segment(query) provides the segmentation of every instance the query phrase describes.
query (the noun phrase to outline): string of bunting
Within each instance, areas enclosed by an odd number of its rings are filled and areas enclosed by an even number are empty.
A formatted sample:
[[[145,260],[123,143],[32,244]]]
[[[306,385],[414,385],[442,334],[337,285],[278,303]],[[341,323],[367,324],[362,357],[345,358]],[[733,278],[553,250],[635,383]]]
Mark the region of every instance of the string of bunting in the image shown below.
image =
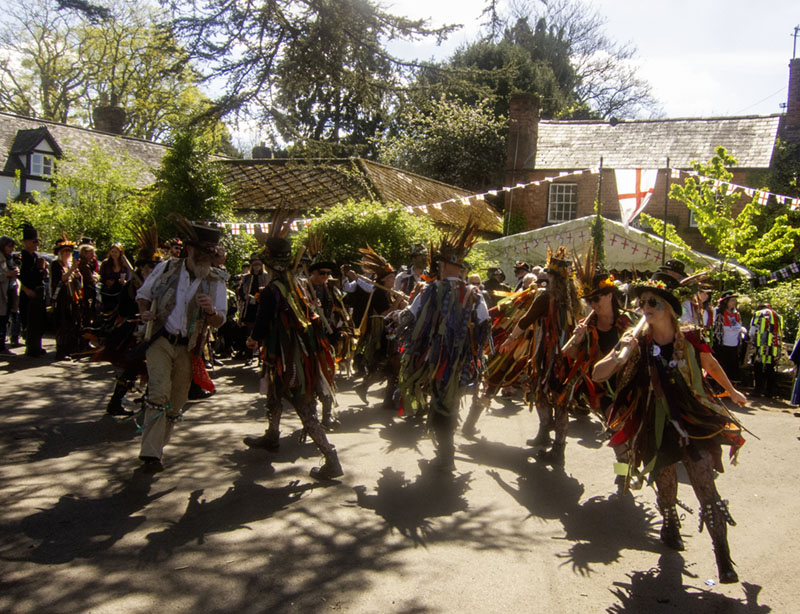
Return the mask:
[[[771,281],[788,280],[800,275],[800,261],[797,261],[781,269],[772,272],[768,274],[755,277],[751,280],[754,286],[758,286],[765,285]]]
[[[408,205],[403,208],[408,212],[413,213],[416,209],[426,215],[430,208],[441,210],[446,203],[468,205],[471,199],[480,200],[485,200],[487,196],[496,196],[500,193],[523,189],[548,183],[561,178],[586,174],[598,174],[600,170],[599,166],[572,171],[562,171],[555,175],[532,181],[504,187],[496,190],[491,190],[462,197],[457,197],[429,204],[413,205]],[[780,204],[788,204],[792,210],[800,210],[800,198],[777,194],[740,185],[704,176],[694,171],[689,171],[673,168],[670,175],[674,179],[679,179],[682,175],[695,177],[701,181],[712,181],[714,190],[720,190],[724,187],[726,194],[730,194],[737,190],[741,190],[751,198],[755,196],[759,204],[766,205],[772,196]],[[231,233],[235,235],[243,233],[254,234],[257,228],[267,233],[271,222],[211,222],[216,226],[230,229]],[[311,223],[312,219],[300,219],[292,221],[291,231],[299,231]]]
[[[712,182],[714,191],[720,191],[724,188],[724,195],[731,194],[737,190],[741,190],[750,198],[756,197],[757,202],[762,205],[766,205],[769,201],[770,197],[774,197],[779,204],[788,204],[792,210],[796,210],[800,209],[800,198],[777,194],[763,190],[759,190],[745,186],[740,185],[701,175],[696,171],[686,171],[679,169],[671,169],[671,177],[678,180],[682,175],[694,177],[703,182]]]

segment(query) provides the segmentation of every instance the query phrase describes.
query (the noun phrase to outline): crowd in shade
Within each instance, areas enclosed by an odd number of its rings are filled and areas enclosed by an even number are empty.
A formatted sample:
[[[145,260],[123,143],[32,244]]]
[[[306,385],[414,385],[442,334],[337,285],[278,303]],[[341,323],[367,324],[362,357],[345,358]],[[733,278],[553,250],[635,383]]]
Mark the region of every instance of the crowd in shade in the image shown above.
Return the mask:
[[[724,469],[723,449],[733,464],[746,438],[736,408],[748,401],[740,390],[744,364],[753,365],[754,395],[770,396],[778,389],[776,367],[782,355],[783,318],[767,304],[758,306],[747,328],[742,321],[735,292],[717,292],[706,273],[687,274],[683,262],[670,259],[649,277],[621,282],[601,265],[593,251],[571,257],[562,246],[541,263],[515,262],[510,283],[501,267],[471,273],[465,260],[477,238],[472,221],[429,247],[409,245],[406,264],[398,269],[366,244],[357,262],[337,263],[324,259],[324,237],[309,233],[307,245],[296,254],[287,236],[292,220],[278,212],[243,270],[229,275],[218,229],[173,216],[180,236],[162,242],[154,225],[135,228],[136,245],[115,244],[99,255],[91,238],[61,238],[47,252],[42,250],[36,229],[25,225],[20,246],[8,237],[0,237],[0,350],[6,358],[24,353],[26,361],[47,359],[42,336],[53,334],[56,360],[103,360],[116,366],[117,378],[110,383],[106,412],[119,421],[134,423],[141,433],[138,455],[142,472],[155,473],[165,469],[165,450],[188,401],[206,399],[217,393],[213,367],[231,360],[258,379],[267,412],[263,432],[244,438],[243,445],[274,452],[287,442],[281,435],[281,415],[290,406],[303,424],[302,436],[314,442],[322,458],[310,475],[320,481],[343,477],[348,463],[335,448],[337,386],[348,379],[366,404],[370,387],[382,387],[381,403],[374,409],[396,411],[405,419],[425,424],[435,446],[431,466],[445,475],[455,472],[455,435],[476,438],[482,416],[496,394],[529,406],[536,417],[527,445],[537,462],[564,467],[571,414],[589,414],[600,422],[617,459],[610,471],[618,495],[629,496],[644,483],[654,485],[662,519],[661,539],[669,547],[683,551],[676,466],[683,464],[699,504],[700,523],[711,538],[721,583],[738,582],[726,535],[734,520],[714,481]],[[800,404],[800,386],[795,386],[791,401]],[[463,401],[469,407],[462,421],[458,411]],[[800,347],[790,357],[800,363]]]

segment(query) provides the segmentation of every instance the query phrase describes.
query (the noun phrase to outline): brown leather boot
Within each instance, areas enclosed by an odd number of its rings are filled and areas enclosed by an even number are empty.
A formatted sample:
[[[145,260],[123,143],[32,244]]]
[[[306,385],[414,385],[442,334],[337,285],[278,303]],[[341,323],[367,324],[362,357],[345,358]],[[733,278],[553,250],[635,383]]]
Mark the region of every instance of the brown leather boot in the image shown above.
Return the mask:
[[[310,477],[320,480],[330,480],[342,476],[344,473],[339,460],[335,448],[331,448],[324,456],[325,462],[322,466],[313,468],[310,472]]]

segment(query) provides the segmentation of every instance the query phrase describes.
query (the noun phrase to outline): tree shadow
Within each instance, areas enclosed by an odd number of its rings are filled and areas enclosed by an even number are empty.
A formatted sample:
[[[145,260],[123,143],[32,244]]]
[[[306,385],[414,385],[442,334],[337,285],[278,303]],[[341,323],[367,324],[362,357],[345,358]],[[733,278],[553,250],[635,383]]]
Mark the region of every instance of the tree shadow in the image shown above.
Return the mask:
[[[172,492],[173,488],[150,495],[149,491],[154,477],[136,471],[119,491],[107,497],[95,499],[63,495],[52,508],[42,510],[21,520],[21,528],[25,535],[39,542],[23,560],[29,560],[35,563],[51,565],[65,563],[78,558],[90,558],[110,548],[126,534],[135,530],[146,520],[145,515],[135,515],[152,502]]]
[[[628,575],[630,583],[614,582],[611,592],[620,601],[606,609],[607,614],[637,614],[643,612],[656,614],[671,612],[723,612],[727,614],[766,614],[772,611],[769,606],[758,604],[758,595],[761,590],[760,586],[743,582],[742,587],[744,594],[743,599],[735,599],[706,589],[684,585],[684,576],[696,581],[698,577],[687,569],[683,558],[678,552],[670,551],[660,557],[658,567],[645,571],[637,571]]]
[[[497,471],[486,471],[505,492],[512,496],[520,505],[529,511],[529,517],[536,517],[544,519],[562,519],[565,515],[575,512],[578,508],[578,503],[584,491],[583,485],[575,478],[565,473],[562,468],[551,467],[543,463],[528,463],[517,479],[517,488],[504,481]]]
[[[372,510],[384,519],[391,529],[412,540],[415,546],[420,545],[424,546],[435,534],[430,518],[450,516],[454,513],[467,510],[469,506],[465,496],[471,480],[471,473],[461,474],[456,476],[440,471],[427,461],[420,461],[420,473],[413,482],[405,477],[404,473],[388,467],[383,469],[378,480],[375,494],[367,494],[367,486],[360,485],[353,488],[356,494],[356,503],[359,507]]]

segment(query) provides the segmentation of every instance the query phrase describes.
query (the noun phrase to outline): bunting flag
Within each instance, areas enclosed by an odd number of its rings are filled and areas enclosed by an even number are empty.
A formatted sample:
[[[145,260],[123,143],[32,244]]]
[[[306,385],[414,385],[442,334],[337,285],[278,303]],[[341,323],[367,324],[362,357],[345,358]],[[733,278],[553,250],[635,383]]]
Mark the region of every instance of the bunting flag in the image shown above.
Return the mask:
[[[626,228],[646,206],[652,196],[658,171],[657,169],[615,169],[619,199],[621,220]]]
[[[794,197],[778,194],[741,185],[701,175],[696,171],[686,171],[678,169],[672,169],[671,173],[673,179],[678,179],[683,175],[693,177],[702,182],[711,182],[713,190],[722,192],[725,195],[730,195],[734,193],[738,190],[742,190],[748,198],[755,198],[757,203],[763,205],[767,204],[773,196],[778,203],[783,205],[788,204],[792,210],[796,210],[800,209],[800,197]]]
[[[767,274],[752,278],[751,283],[756,286],[764,285],[771,281],[778,280],[786,280],[791,279],[800,275],[800,260],[793,263],[776,271],[771,272]]]

